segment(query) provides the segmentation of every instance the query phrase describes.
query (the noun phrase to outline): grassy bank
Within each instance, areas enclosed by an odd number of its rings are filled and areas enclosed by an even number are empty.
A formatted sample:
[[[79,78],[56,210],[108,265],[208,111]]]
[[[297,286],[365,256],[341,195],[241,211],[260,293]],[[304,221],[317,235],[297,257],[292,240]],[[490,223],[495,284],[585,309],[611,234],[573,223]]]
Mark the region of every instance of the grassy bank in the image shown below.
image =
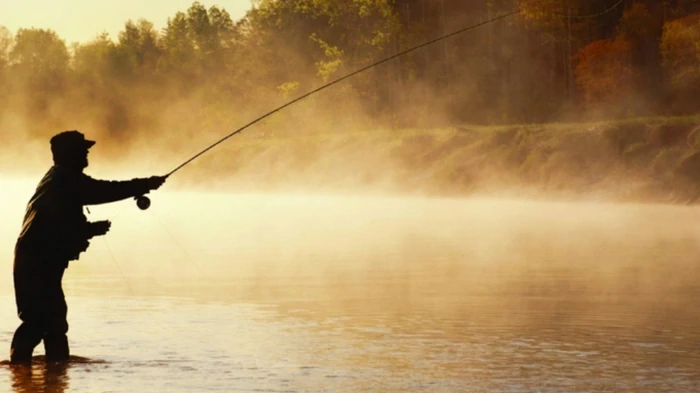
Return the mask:
[[[488,194],[535,197],[540,196],[623,201],[643,201],[669,203],[689,203],[700,194],[700,115],[694,117],[629,119],[610,122],[513,125],[494,127],[468,126],[433,129],[369,129],[359,132],[329,128],[319,131],[295,129],[281,122],[268,122],[237,135],[191,163],[169,181],[169,188],[198,187],[245,191],[272,191],[281,190],[375,192],[453,196]],[[193,140],[184,149],[177,131],[167,137],[173,142],[172,149],[164,142],[137,143],[128,149],[97,151],[89,172],[100,177],[122,178],[164,172],[223,135],[217,133]],[[41,169],[46,163],[45,141],[31,148],[32,155],[42,155]],[[8,162],[3,168],[13,170]],[[40,173],[32,169],[31,176]]]
[[[700,190],[700,116],[676,118],[652,118],[621,120],[613,122],[517,125],[493,127],[468,126],[426,130],[378,130],[350,133],[335,133],[330,130],[315,134],[297,134],[293,136],[275,136],[273,132],[246,131],[194,162],[179,175],[200,186],[224,186],[245,190],[268,190],[293,188],[327,190],[370,190],[437,195],[468,195],[477,193],[547,195],[585,198],[688,203]]]

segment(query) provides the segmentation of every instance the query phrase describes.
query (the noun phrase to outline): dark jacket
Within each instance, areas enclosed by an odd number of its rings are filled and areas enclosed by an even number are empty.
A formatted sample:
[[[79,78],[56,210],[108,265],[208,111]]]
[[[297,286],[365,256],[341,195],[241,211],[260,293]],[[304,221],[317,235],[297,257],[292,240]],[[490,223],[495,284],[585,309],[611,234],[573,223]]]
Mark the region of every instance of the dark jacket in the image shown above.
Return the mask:
[[[80,170],[54,165],[43,177],[27,206],[22,228],[15,247],[15,265],[20,261],[44,263],[50,262],[67,266],[69,261],[78,259],[79,254],[87,249],[88,241],[92,236],[90,224],[83,213],[83,207],[87,205],[95,205],[113,202],[145,194],[149,191],[147,179],[135,179],[127,181],[114,181],[96,180],[85,174]]]

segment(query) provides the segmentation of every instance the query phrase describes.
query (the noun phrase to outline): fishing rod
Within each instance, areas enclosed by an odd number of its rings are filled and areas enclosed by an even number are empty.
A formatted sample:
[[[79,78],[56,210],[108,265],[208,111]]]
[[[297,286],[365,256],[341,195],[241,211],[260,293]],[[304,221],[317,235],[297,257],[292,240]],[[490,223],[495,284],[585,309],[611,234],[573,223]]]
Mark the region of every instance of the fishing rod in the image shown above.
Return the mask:
[[[354,76],[392,60],[443,40],[494,22],[501,20],[519,13],[521,11],[513,11],[485,21],[469,26],[411,48],[400,52],[357,70],[328,83],[313,90],[259,117],[225,136],[190,158],[165,175],[166,179],[202,155],[228,139],[272,115],[306,98]],[[136,198],[137,206],[142,210],[147,210],[150,206],[150,200],[147,196],[143,195]]]
[[[340,82],[375,67],[394,59],[440,41],[465,32],[497,21],[516,14],[520,13],[520,11],[514,11],[509,13],[496,17],[487,21],[476,24],[435,39],[401,52],[364,67],[315,89],[277,108],[254,120],[222,138],[194,156],[187,160],[167,174],[166,177],[173,174],[197,158],[224,141],[240,132],[291,105]]]
[[[398,53],[366,66],[319,87],[259,117],[225,136],[185,161],[164,176],[165,180],[166,179],[202,155],[228,139],[272,115],[306,98],[354,76],[368,70],[395,59],[438,42],[452,37],[521,13],[521,10],[515,10],[493,18],[458,30],[428,41]],[[600,12],[586,15],[567,15],[552,13],[553,16],[565,17],[576,19],[597,17],[610,12],[622,4],[624,0],[619,0],[612,6]],[[147,196],[144,195],[136,197],[137,205],[141,210],[145,210],[149,208],[151,203]]]

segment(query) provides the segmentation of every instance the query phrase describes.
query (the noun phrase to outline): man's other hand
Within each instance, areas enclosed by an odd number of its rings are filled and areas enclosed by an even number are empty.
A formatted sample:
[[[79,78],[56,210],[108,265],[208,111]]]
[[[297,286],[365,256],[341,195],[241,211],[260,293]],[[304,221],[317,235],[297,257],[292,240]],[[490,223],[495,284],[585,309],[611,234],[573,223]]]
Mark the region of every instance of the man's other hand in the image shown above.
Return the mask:
[[[100,236],[104,235],[109,231],[111,226],[111,222],[107,220],[102,220],[104,221],[99,221],[91,223],[91,235],[94,236]]]

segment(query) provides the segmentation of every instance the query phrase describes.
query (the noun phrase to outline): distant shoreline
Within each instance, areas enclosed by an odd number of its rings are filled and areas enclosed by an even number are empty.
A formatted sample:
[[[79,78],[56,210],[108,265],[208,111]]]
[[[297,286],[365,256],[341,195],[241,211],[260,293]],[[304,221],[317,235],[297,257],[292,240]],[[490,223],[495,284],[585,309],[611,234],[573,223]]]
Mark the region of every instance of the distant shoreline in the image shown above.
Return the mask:
[[[351,133],[326,133],[304,134],[286,130],[282,133],[253,131],[235,137],[195,161],[168,181],[173,189],[194,189],[269,192],[300,189],[323,192],[341,191],[454,197],[476,195],[519,195],[531,197],[546,195],[578,200],[654,202],[681,204],[693,203],[700,194],[700,116],[660,117],[598,122],[487,126],[460,126],[430,129],[380,130]],[[125,156],[111,158],[92,156],[93,167],[104,170],[97,175],[92,167],[87,172],[99,178],[101,174],[125,172],[103,168],[127,166],[131,169],[118,178],[146,175],[138,166],[147,147],[140,146]],[[164,171],[189,155],[189,151],[176,158],[171,151],[166,158],[149,156],[150,167]],[[4,174],[19,173],[7,164],[2,164]],[[196,152],[196,145],[187,149]]]

